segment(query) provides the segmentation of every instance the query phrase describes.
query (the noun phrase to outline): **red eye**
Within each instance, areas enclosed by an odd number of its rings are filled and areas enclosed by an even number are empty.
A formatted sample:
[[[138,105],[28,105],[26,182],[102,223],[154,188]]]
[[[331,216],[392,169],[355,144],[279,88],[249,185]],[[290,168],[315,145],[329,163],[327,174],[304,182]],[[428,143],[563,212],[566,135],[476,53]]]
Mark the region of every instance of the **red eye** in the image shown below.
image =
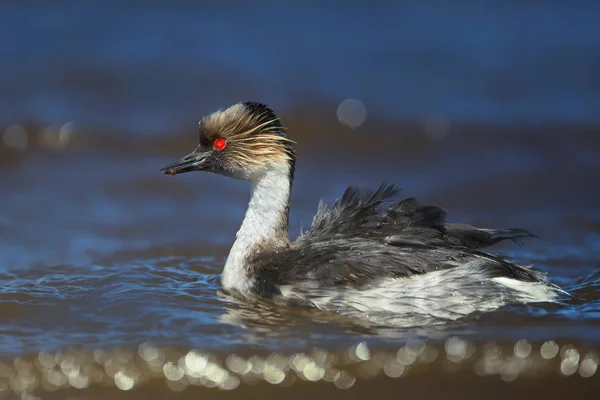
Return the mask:
[[[214,148],[218,150],[222,150],[226,146],[226,142],[224,139],[220,138],[219,138],[215,140],[214,144]]]

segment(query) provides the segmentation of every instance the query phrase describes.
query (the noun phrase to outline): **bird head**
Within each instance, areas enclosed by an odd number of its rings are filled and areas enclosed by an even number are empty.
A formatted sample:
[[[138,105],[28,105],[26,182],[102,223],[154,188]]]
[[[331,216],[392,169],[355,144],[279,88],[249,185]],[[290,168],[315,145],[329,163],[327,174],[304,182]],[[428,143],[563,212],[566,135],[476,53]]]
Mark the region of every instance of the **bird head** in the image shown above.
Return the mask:
[[[212,113],[202,118],[199,124],[199,146],[191,153],[177,161],[166,166],[162,169],[163,173],[173,175],[193,171],[207,171],[235,178],[256,181],[268,171],[277,168],[281,169],[286,168],[293,173],[295,158],[293,143],[288,137],[285,129],[273,111],[265,105],[257,102],[246,102],[233,105],[226,109]]]

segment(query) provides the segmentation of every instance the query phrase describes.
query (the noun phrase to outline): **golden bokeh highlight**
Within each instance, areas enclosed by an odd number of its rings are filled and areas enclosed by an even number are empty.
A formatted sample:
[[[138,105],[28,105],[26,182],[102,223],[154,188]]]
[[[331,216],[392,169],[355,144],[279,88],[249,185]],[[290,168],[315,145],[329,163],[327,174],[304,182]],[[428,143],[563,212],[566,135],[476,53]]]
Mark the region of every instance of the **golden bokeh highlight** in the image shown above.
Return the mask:
[[[445,373],[472,373],[478,376],[494,376],[508,382],[521,378],[545,376],[576,376],[587,379],[596,375],[600,359],[598,351],[580,349],[569,343],[561,345],[554,341],[535,344],[526,340],[520,340],[513,344],[498,344],[494,342],[479,344],[457,337],[451,337],[442,342],[430,343],[418,341],[411,342],[395,350],[372,350],[366,342],[357,343],[342,351],[329,351],[320,349],[290,354],[277,353],[242,355],[233,353],[225,356],[194,349],[188,351],[159,347],[149,343],[142,344],[136,349],[89,350],[71,349],[54,353],[41,352],[34,357],[20,357],[8,362],[0,363],[0,395],[11,393],[34,396],[45,391],[54,392],[60,389],[84,389],[97,385],[128,391],[153,382],[161,381],[171,390],[177,392],[192,386],[199,386],[224,390],[233,390],[242,386],[265,382],[271,385],[290,386],[297,382],[326,382],[341,390],[350,389],[357,381],[379,377],[394,379],[441,369]]]

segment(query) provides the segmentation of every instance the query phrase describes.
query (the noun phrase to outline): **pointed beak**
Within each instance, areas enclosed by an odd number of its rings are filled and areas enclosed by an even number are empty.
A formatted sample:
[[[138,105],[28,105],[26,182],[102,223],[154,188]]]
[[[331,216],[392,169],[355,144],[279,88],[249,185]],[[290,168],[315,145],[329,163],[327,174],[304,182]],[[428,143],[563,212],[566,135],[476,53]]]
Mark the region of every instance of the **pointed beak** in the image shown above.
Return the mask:
[[[201,171],[206,169],[208,163],[207,162],[210,152],[202,152],[196,151],[168,165],[160,170],[165,174],[174,175],[187,172],[194,171]]]

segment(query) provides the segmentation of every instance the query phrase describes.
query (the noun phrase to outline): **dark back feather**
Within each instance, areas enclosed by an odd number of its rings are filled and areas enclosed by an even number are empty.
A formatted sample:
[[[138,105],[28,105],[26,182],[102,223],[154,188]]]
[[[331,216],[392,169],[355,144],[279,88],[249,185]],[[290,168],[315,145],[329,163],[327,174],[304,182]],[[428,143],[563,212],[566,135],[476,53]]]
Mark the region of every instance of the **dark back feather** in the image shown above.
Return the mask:
[[[255,267],[258,290],[264,293],[275,292],[277,285],[307,281],[318,281],[320,285],[327,287],[350,284],[359,287],[377,279],[406,277],[455,267],[476,261],[490,277],[509,277],[528,282],[540,281],[544,279],[541,274],[501,257],[477,251],[506,239],[517,241],[533,236],[528,231],[520,229],[497,230],[481,229],[468,225],[446,224],[446,211],[437,206],[420,206],[414,198],[394,202],[398,189],[392,185],[383,184],[376,192],[349,187],[340,200],[329,206],[321,202],[310,229],[305,232],[285,251],[271,252],[258,252],[251,262]]]
[[[319,207],[309,230],[303,234],[300,238],[329,237],[360,237],[376,235],[383,235],[389,231],[392,215],[388,215],[392,208],[387,203],[400,191],[393,185],[388,185],[384,183],[375,192],[368,190],[363,190],[353,187],[348,187],[341,198],[331,206],[326,205],[323,201],[319,202]]]
[[[436,206],[420,206],[415,198],[409,198],[399,201],[393,201],[399,191],[395,186],[383,183],[375,192],[349,187],[340,200],[329,206],[321,202],[311,227],[298,238],[298,242],[309,241],[329,240],[333,238],[361,238],[379,241],[386,244],[416,243],[439,246],[464,247],[470,249],[479,249],[493,245],[503,240],[511,240],[517,243],[526,238],[535,237],[529,231],[522,229],[482,229],[464,224],[446,224],[446,210]]]

